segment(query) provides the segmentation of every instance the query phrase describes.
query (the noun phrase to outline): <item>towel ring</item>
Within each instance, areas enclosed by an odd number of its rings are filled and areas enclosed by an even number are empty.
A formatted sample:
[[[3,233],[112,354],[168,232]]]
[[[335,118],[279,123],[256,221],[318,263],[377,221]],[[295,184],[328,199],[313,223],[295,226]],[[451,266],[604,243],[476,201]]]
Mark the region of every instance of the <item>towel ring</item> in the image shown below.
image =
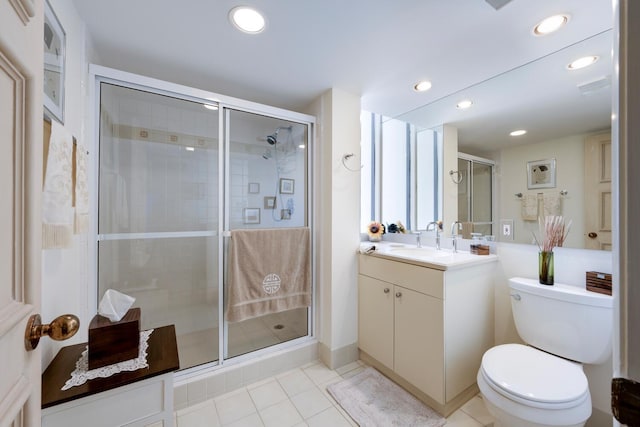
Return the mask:
[[[449,173],[450,176],[454,184],[460,184],[463,180],[463,175],[460,171],[456,171],[450,170]],[[454,175],[456,175],[455,179],[454,176]]]
[[[359,169],[354,169],[350,167],[345,162],[353,157],[354,157],[354,153],[347,153],[343,155],[342,159],[342,163],[345,168],[350,171],[355,172],[360,172],[361,169],[365,166],[361,164]]]

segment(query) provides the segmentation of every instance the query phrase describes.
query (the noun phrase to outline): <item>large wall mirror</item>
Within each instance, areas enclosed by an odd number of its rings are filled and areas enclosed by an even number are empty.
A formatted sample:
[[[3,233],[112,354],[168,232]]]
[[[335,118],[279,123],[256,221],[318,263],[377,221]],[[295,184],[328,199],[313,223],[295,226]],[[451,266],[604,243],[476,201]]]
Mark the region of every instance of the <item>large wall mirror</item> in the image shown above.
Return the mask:
[[[608,30],[573,44],[539,59],[452,94],[395,118],[425,129],[433,129],[444,124],[457,129],[457,151],[495,161],[494,176],[494,233],[498,241],[533,244],[532,232],[538,229],[537,216],[557,212],[573,222],[565,247],[609,250],[611,243],[611,115],[612,31]],[[592,65],[581,69],[569,70],[566,65],[584,56],[597,56],[598,60]],[[455,107],[462,100],[472,100],[472,105],[467,110]],[[523,136],[510,136],[510,132],[521,129],[528,131]],[[510,231],[508,236],[502,233],[505,224]],[[444,207],[451,199],[444,195]],[[442,171],[445,182],[449,177],[446,171]],[[456,143],[445,139],[445,145]]]

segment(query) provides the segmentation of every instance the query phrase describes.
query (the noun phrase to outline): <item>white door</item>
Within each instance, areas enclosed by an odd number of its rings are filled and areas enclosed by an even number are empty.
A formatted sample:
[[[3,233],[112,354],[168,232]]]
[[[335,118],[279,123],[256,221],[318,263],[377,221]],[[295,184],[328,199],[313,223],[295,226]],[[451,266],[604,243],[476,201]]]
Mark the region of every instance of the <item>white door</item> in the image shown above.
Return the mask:
[[[585,249],[612,250],[612,217],[613,213],[612,180],[612,159],[611,132],[590,136],[585,142]]]
[[[42,164],[42,129],[43,23],[42,0],[0,0],[0,197],[0,284],[0,426],[40,426],[40,351],[26,351],[24,341],[25,330],[28,318],[39,311],[40,299],[41,206]]]

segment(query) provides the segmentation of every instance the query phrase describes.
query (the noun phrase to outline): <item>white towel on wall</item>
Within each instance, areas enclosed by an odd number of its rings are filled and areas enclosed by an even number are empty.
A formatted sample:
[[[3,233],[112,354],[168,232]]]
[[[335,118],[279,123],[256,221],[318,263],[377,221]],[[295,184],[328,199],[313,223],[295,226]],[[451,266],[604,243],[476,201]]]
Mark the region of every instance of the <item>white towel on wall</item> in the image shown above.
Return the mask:
[[[52,119],[52,126],[47,162],[42,201],[43,211],[42,215],[43,229],[42,243],[43,249],[62,248],[71,247],[74,221],[74,210],[72,204],[72,166],[73,136],[60,124]]]
[[[521,208],[521,215],[523,220],[528,221],[537,221],[538,217],[538,198],[536,194],[524,194],[521,200],[522,205]]]
[[[75,190],[75,209],[74,232],[77,234],[88,233],[89,217],[89,200],[88,189],[87,166],[87,151],[85,147],[80,144],[77,144],[76,148],[76,175],[74,192]]]
[[[543,210],[544,216],[558,216],[562,215],[561,203],[561,199],[559,194],[553,193],[544,194],[543,199]]]

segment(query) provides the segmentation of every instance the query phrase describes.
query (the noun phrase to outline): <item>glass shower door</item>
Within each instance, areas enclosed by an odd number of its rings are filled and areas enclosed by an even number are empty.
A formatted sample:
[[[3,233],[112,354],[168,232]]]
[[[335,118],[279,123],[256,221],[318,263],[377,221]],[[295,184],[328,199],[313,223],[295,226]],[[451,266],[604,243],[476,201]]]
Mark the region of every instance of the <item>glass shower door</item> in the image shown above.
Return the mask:
[[[472,159],[462,158],[458,158],[458,168],[460,180],[458,184],[458,220],[462,222],[469,222],[473,224],[473,232],[485,235],[492,235],[492,222],[493,214],[492,210],[493,198],[493,165]]]
[[[225,228],[229,230],[251,228],[283,228],[308,226],[308,172],[308,151],[309,125],[226,108],[225,115],[228,145],[227,203]],[[298,308],[227,323],[226,348],[225,358],[230,358],[309,335],[310,317],[310,308]],[[225,298],[227,298],[227,289],[225,285]]]
[[[142,328],[147,329],[174,323],[176,329],[181,369],[219,360],[219,254],[221,243],[218,235],[219,183],[218,110],[214,106],[102,82],[100,89],[100,131],[98,209],[98,299],[109,287],[137,298],[133,306],[141,308]]]

